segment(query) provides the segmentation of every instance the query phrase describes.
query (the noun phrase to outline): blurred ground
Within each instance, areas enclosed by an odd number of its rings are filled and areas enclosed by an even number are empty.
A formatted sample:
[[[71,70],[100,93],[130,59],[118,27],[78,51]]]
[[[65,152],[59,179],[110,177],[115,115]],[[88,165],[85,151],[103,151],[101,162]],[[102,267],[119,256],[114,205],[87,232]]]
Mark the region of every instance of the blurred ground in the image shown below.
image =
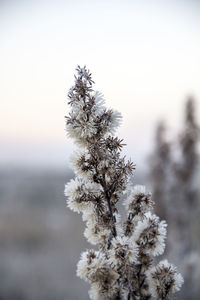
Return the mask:
[[[88,299],[88,287],[83,281],[76,277],[76,264],[82,251],[88,246],[84,240],[83,233],[84,224],[81,220],[80,216],[66,209],[65,200],[63,193],[64,185],[72,175],[61,171],[49,170],[10,170],[0,170],[0,283],[0,300],[28,300],[37,299],[54,300],[65,299],[69,300]]]

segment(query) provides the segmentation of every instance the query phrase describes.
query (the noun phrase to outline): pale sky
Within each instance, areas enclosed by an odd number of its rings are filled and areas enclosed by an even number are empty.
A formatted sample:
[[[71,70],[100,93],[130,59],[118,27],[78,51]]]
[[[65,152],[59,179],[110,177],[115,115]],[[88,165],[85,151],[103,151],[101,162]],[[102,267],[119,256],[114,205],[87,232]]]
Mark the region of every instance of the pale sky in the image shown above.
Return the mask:
[[[53,165],[62,166],[67,163],[68,158],[75,148],[72,142],[66,137],[65,130],[64,115],[68,114],[67,99],[67,93],[74,80],[74,72],[77,65],[86,65],[92,73],[95,84],[95,88],[103,93],[108,107],[119,110],[123,116],[123,123],[118,133],[127,145],[125,153],[139,164],[143,161],[151,149],[153,132],[156,122],[160,119],[165,119],[172,135],[181,127],[184,101],[188,95],[193,95],[198,103],[198,109],[197,114],[200,121],[200,0],[152,0],[94,1],[73,0],[41,1],[0,0],[0,78],[1,82],[0,97],[1,108],[0,113],[0,164],[14,164]]]

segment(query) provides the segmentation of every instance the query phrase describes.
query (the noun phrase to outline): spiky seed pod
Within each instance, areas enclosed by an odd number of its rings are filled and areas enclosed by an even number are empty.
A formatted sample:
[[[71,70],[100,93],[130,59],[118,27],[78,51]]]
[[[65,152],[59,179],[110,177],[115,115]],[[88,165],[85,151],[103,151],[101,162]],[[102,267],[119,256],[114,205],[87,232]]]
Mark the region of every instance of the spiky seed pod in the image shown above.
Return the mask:
[[[136,242],[139,247],[140,252],[151,256],[155,256],[163,254],[165,247],[166,229],[167,225],[165,221],[160,221],[158,217],[155,215],[153,215],[149,212],[144,215],[144,219],[141,221],[139,221],[137,225],[133,234],[132,239]]]
[[[171,264],[169,264],[167,260],[162,260],[158,265],[154,267],[148,272],[148,276],[147,277],[148,279],[149,289],[152,295],[156,299],[169,299],[170,296],[175,293],[179,291],[183,283],[183,278],[180,273],[178,273],[175,266]]]

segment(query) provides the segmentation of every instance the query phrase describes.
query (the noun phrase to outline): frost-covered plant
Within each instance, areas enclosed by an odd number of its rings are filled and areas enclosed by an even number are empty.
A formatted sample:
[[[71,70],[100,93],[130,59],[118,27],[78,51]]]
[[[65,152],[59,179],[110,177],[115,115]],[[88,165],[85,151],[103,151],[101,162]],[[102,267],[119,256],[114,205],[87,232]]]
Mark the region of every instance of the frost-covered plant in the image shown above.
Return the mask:
[[[181,264],[181,271],[185,279],[185,284],[181,291],[180,296],[181,300],[188,299],[199,299],[200,289],[199,283],[200,273],[200,260],[198,230],[199,226],[200,200],[199,173],[200,167],[199,150],[200,132],[197,115],[197,102],[190,96],[184,104],[184,121],[182,125],[181,132],[169,141],[166,138],[166,131],[163,122],[157,125],[153,153],[152,152],[150,164],[151,169],[149,178],[152,184],[153,195],[159,214],[165,218],[170,225],[168,229],[168,236],[167,253],[168,257],[173,259],[176,264]]]
[[[111,109],[105,109],[103,96],[98,92],[94,92],[92,88],[93,83],[90,72],[85,67],[81,68],[78,66],[74,85],[69,92],[69,104],[72,110],[66,118],[66,127],[68,135],[77,143],[80,149],[73,158],[72,162],[76,176],[66,186],[65,191],[68,207],[74,211],[82,214],[83,219],[86,223],[85,236],[90,243],[97,246],[98,250],[88,250],[83,253],[77,267],[77,275],[92,285],[89,294],[91,299],[107,299],[111,300],[130,299],[138,300],[157,299],[170,299],[171,295],[179,290],[183,282],[182,276],[177,272],[175,267],[165,260],[153,267],[153,258],[164,253],[166,232],[166,222],[161,220],[152,212],[153,202],[151,198],[151,194],[147,192],[144,186],[131,186],[131,176],[135,168],[131,161],[127,161],[120,154],[123,145],[122,140],[114,136],[115,131],[121,122],[121,114]],[[127,212],[127,219],[123,223],[116,205],[122,198]]]

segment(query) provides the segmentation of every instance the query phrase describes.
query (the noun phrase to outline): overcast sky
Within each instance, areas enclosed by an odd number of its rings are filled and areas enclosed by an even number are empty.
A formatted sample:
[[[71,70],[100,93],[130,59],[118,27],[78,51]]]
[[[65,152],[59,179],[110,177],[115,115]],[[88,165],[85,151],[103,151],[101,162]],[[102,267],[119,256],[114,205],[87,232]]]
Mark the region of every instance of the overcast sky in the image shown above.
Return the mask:
[[[181,126],[184,102],[188,95],[193,95],[200,106],[200,1],[196,0],[181,1],[175,0],[164,0],[84,1],[79,0],[47,1],[22,1],[0,0],[0,7],[0,78],[1,82],[0,97],[1,104],[0,117],[0,136],[1,150],[0,163],[55,165],[60,166],[67,163],[68,157],[75,147],[65,134],[64,127],[64,115],[68,114],[67,99],[67,92],[73,83],[73,75],[77,64],[86,65],[91,71],[96,84],[95,88],[103,93],[108,107],[119,110],[123,116],[123,123],[119,131],[120,137],[124,139],[127,144],[126,154],[140,164],[151,149],[153,132],[156,122],[160,119],[166,119],[172,136]],[[200,107],[197,113],[200,119]]]

